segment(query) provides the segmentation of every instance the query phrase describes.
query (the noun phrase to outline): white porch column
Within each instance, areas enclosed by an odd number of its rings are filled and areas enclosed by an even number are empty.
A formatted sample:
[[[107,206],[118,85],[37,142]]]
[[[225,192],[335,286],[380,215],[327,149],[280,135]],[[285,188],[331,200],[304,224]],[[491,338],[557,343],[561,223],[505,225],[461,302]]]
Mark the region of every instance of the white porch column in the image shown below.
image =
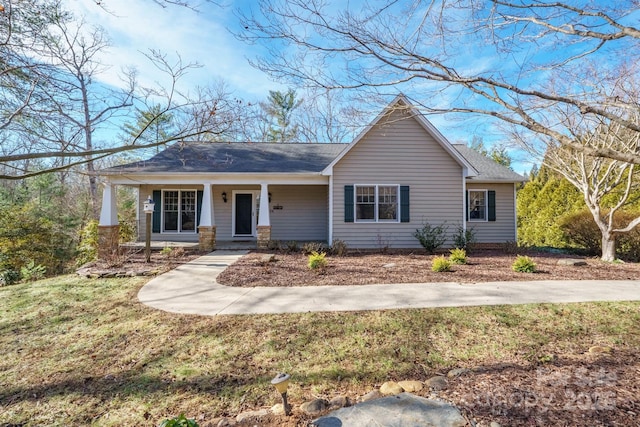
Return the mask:
[[[259,212],[258,222],[258,226],[270,226],[269,202],[268,191],[268,185],[265,183],[261,183],[260,203]]]
[[[213,200],[212,195],[212,187],[211,183],[205,183],[203,193],[200,222],[200,226],[205,226],[209,227],[215,225],[214,212]]]
[[[113,226],[119,224],[118,220],[117,211],[116,195],[115,186],[108,182],[105,185],[103,192],[101,214],[100,213],[99,226]]]
[[[104,260],[111,259],[119,254],[119,226],[117,212],[116,193],[115,186],[107,182],[103,190],[103,194],[102,205],[98,228],[98,257]]]
[[[216,229],[214,215],[214,207],[212,193],[212,183],[204,183],[202,202],[200,217],[200,221],[198,229],[199,237],[199,245],[201,250],[208,250],[210,251],[215,249],[216,237]]]

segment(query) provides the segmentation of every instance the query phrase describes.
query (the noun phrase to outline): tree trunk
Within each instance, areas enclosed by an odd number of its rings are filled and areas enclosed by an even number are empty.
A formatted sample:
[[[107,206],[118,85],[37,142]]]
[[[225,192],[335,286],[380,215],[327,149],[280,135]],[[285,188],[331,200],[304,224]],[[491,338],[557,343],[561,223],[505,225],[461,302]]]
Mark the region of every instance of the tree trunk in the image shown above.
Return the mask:
[[[610,233],[603,233],[602,238],[602,253],[601,258],[603,261],[612,262],[616,259],[616,238],[614,234]]]

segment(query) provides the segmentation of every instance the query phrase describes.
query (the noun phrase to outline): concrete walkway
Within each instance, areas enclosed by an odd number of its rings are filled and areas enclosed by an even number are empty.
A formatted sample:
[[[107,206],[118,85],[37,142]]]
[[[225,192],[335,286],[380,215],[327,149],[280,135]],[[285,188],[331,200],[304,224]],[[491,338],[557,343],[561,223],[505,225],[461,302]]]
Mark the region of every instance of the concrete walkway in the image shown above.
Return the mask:
[[[640,280],[612,281],[587,280],[577,281],[551,281],[495,282],[473,284],[445,283],[389,284],[379,285],[298,287],[265,287],[243,288],[228,287],[216,283],[215,279],[219,273],[246,253],[245,251],[215,251],[157,277],[153,279],[140,290],[138,297],[141,302],[149,306],[169,312],[205,315],[288,313],[330,311],[349,311],[415,308],[537,303],[559,303],[601,301],[640,301]]]

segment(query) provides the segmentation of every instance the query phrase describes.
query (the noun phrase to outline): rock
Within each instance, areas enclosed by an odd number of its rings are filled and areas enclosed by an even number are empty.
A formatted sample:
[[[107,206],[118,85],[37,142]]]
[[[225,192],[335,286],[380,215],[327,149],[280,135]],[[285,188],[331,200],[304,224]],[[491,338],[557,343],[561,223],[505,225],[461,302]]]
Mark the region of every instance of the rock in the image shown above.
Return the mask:
[[[306,414],[311,415],[317,415],[326,410],[329,406],[329,402],[324,399],[315,399],[308,402],[303,403],[300,407],[301,411]]]
[[[217,427],[232,427],[236,425],[236,423],[233,419],[229,419],[229,418],[224,417],[219,419],[217,423],[213,422],[212,424],[216,426]]]
[[[260,258],[259,263],[263,265],[276,261],[276,255],[274,254],[265,254]]]
[[[589,348],[588,352],[592,354],[610,354],[614,351],[611,347],[607,346],[593,346]]]
[[[381,398],[383,397],[379,390],[374,390],[359,398],[360,402],[365,402]]]
[[[332,412],[318,419],[312,421],[312,426],[323,427],[348,426],[421,426],[456,427],[462,427],[468,425],[466,420],[457,408],[445,402],[427,399],[407,393],[401,394],[361,403],[348,408],[343,408]]]
[[[458,368],[450,370],[447,374],[447,377],[450,378],[454,378],[464,374],[466,374],[470,372],[470,370],[465,368]]]
[[[414,392],[421,391],[423,388],[423,383],[419,381],[411,380],[407,380],[405,381],[401,381],[397,384],[404,389],[404,391],[412,393]]]
[[[500,423],[493,421],[490,423],[490,427],[502,427]]]
[[[581,259],[574,259],[562,258],[564,259],[560,259],[557,261],[557,265],[576,266],[583,266],[587,265],[587,262]]]
[[[236,422],[241,423],[247,421],[248,421],[253,418],[257,419],[269,415],[270,411],[267,409],[263,409],[261,410],[249,411],[241,413],[236,416]]]
[[[271,412],[276,415],[284,415],[285,411],[284,410],[284,406],[282,403],[278,403],[271,407]]]
[[[385,264],[381,267],[386,268],[392,268],[396,267],[396,264],[394,263],[387,263],[389,264]]]
[[[351,402],[349,398],[346,396],[336,396],[329,401],[329,406],[332,408],[338,408],[347,407],[351,406]]]
[[[447,379],[443,376],[434,376],[425,381],[425,385],[434,390],[443,390],[447,388],[448,387],[448,383]]]
[[[381,394],[386,396],[391,395],[396,395],[401,393],[404,391],[402,387],[396,383],[392,381],[388,381],[388,382],[383,383],[379,390]]]

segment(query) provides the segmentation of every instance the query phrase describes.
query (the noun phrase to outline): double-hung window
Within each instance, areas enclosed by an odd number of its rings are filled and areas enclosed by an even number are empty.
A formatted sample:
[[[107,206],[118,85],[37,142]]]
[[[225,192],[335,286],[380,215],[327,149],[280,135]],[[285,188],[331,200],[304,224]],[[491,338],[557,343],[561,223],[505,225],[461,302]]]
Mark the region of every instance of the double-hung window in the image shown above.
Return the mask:
[[[398,222],[399,218],[399,185],[355,185],[355,222]]]
[[[469,190],[468,193],[468,217],[470,221],[487,221],[488,217],[488,199],[486,190]]]
[[[163,223],[162,232],[195,232],[196,228],[196,210],[197,204],[196,195],[196,191],[192,190],[163,190],[162,212],[163,216]]]

